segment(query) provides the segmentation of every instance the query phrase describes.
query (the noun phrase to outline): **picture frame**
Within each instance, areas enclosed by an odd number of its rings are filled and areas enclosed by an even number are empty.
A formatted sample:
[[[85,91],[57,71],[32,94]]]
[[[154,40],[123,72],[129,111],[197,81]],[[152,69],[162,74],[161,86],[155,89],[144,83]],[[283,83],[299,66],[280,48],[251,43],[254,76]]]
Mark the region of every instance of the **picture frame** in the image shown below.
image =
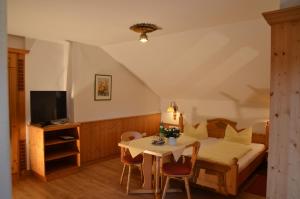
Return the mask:
[[[112,96],[112,75],[107,75],[95,74],[94,91],[94,100],[96,101],[107,100],[111,100]]]

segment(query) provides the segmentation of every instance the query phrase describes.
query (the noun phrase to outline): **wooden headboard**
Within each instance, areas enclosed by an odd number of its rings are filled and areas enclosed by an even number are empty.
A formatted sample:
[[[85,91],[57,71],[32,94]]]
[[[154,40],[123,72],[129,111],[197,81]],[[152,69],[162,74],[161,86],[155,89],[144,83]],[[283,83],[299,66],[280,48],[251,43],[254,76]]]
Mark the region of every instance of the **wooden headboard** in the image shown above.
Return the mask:
[[[237,124],[238,123],[227,119],[221,118],[216,118],[214,119],[207,120],[207,124],[208,136],[211,137],[220,138],[224,138],[227,125],[231,125],[235,130],[240,131],[242,131],[236,128]],[[252,142],[254,143],[258,143],[265,144],[267,148],[268,147],[269,131],[269,123],[267,123],[265,129],[265,133],[257,133],[253,132],[252,135]],[[183,132],[183,128],[184,130],[183,117],[181,113],[179,119],[179,123],[178,125],[181,130],[182,134]]]
[[[207,124],[208,136],[211,137],[220,138],[224,138],[227,125],[231,125],[233,128],[237,130],[236,125],[238,124],[235,122],[227,119],[221,118],[217,118],[213,119],[207,120]],[[184,127],[182,114],[181,113],[179,119],[179,123],[178,125],[181,130],[182,133],[184,133]],[[194,125],[196,129],[196,127],[200,124],[199,123]]]
[[[227,119],[221,118],[217,118],[213,119],[207,120],[207,126],[208,136],[211,137],[220,138],[224,138],[225,134],[225,132],[227,125],[229,125],[233,127],[233,128],[237,130],[236,127],[237,123],[233,121]]]

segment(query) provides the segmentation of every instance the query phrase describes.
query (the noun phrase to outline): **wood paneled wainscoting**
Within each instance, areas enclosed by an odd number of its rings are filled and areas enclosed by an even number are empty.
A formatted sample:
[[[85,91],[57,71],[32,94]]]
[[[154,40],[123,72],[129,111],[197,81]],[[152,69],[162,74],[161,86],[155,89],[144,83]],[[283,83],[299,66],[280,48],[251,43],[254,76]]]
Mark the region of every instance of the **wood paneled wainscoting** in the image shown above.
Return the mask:
[[[145,132],[148,135],[158,134],[159,130],[159,125],[161,120],[161,116],[160,112],[155,114],[145,115],[112,119],[101,120],[97,121],[85,122],[81,122],[81,163],[83,164],[105,158],[120,154],[118,144],[120,141],[120,137],[123,132],[128,131],[137,131],[143,133]]]

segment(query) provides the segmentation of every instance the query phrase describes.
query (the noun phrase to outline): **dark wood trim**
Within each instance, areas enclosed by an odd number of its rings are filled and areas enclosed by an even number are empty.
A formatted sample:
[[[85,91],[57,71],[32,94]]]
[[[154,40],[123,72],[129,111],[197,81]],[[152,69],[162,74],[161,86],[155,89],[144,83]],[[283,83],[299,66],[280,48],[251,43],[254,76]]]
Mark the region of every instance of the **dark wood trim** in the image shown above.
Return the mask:
[[[28,54],[30,51],[29,50],[21,49],[12,48],[8,48],[8,52],[11,53],[24,54]]]

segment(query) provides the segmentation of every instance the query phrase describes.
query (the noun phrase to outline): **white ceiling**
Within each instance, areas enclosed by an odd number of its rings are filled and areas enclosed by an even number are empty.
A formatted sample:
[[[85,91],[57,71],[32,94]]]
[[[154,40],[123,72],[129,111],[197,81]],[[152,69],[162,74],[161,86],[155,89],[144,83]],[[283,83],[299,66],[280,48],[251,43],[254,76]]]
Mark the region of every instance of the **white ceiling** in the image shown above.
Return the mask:
[[[68,40],[100,46],[137,76],[159,95],[164,98],[209,99],[215,99],[230,100],[242,105],[249,106],[261,103],[257,106],[265,106],[265,100],[268,96],[269,80],[269,51],[270,46],[269,27],[263,19],[261,13],[267,11],[277,9],[279,5],[279,0],[126,0],[53,0],[49,1],[35,0],[8,0],[8,33],[28,37],[46,40],[61,41]],[[129,30],[129,26],[139,22],[150,22],[161,26],[164,30],[157,31],[149,35],[150,42],[143,44],[138,41],[138,34]]]
[[[130,31],[128,27],[133,24],[140,22],[151,22],[163,27],[163,30],[155,32],[150,36],[155,36],[184,31],[197,28],[201,28],[253,19],[261,17],[261,12],[278,7],[278,0],[52,0],[48,1],[38,0],[8,0],[8,33],[18,35],[47,40],[71,40],[96,45],[100,45],[116,43],[127,41],[136,40],[137,34]]]
[[[159,95],[164,98],[209,99],[232,99],[227,96],[233,94],[232,98],[237,98],[241,100],[247,100],[248,95],[251,95],[253,90],[248,88],[248,84],[256,88],[269,89],[269,71],[270,33],[268,25],[263,21],[258,19],[256,20],[247,21],[231,24],[221,25],[208,28],[200,28],[178,33],[158,36],[151,39],[148,43],[144,44],[137,41],[132,41],[109,45],[103,47],[108,53],[139,77]]]

